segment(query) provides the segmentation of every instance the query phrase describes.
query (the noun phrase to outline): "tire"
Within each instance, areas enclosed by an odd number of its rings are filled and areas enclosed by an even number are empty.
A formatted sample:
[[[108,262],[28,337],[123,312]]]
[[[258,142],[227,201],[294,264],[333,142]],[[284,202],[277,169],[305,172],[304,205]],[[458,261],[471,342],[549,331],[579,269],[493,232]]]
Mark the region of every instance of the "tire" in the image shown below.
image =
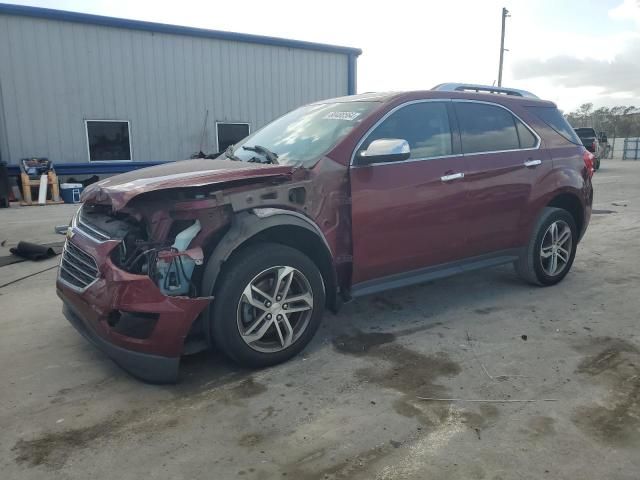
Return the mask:
[[[549,286],[560,282],[570,270],[575,257],[578,237],[576,224],[574,218],[564,209],[549,207],[545,207],[533,229],[531,238],[522,257],[515,264],[516,271],[521,278],[527,282],[536,285]],[[553,233],[550,229],[556,223],[556,239],[561,240],[566,235],[566,228],[570,233],[569,243],[564,241],[559,249],[556,242],[556,249],[553,248]],[[553,255],[556,255],[556,271],[552,267]]]
[[[214,289],[214,306],[210,320],[213,343],[225,354],[240,365],[255,368],[265,367],[283,362],[298,354],[310,341],[319,327],[325,304],[325,292],[323,280],[319,270],[312,260],[296,249],[276,243],[260,243],[243,249],[236,253],[227,261]],[[283,300],[276,301],[275,287],[277,279],[282,277],[280,293],[288,286],[288,293]],[[286,302],[287,298],[293,299],[290,304]],[[249,288],[253,284],[256,289]],[[257,338],[261,332],[263,337]]]

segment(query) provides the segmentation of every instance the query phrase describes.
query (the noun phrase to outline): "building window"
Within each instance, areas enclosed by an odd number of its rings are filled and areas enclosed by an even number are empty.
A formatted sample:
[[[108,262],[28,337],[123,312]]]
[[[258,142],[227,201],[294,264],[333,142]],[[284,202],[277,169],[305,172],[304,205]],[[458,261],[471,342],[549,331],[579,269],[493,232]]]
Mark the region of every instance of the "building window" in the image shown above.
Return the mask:
[[[229,146],[235,144],[249,135],[250,131],[250,127],[248,123],[226,123],[216,122],[217,138],[217,151],[220,153],[224,152]]]
[[[128,121],[96,120],[86,120],[87,139],[90,161],[132,161],[130,141],[130,130]]]

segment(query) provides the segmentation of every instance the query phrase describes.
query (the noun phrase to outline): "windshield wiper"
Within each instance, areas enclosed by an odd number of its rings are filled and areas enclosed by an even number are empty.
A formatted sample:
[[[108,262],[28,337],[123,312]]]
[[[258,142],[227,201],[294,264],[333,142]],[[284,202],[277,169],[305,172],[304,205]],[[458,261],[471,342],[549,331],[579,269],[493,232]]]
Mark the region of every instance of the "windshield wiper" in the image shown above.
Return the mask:
[[[246,146],[242,146],[242,149],[255,152],[260,154],[264,156],[268,161],[267,163],[277,164],[278,155],[277,154],[262,146],[258,145],[254,145],[253,147]]]
[[[230,145],[225,151],[225,156],[230,159],[236,161],[241,161],[241,159],[233,154],[233,145]]]

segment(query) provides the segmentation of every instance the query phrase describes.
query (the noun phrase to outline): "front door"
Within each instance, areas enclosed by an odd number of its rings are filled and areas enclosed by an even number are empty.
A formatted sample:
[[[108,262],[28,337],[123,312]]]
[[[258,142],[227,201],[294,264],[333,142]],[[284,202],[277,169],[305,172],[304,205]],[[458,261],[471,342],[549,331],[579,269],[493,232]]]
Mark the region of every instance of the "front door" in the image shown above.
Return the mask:
[[[352,203],[353,271],[352,281],[354,285],[456,260],[464,253],[465,242],[464,211],[465,198],[464,183],[464,160],[459,154],[459,144],[453,136],[449,121],[451,101],[416,101],[394,108],[368,135],[356,153],[350,172]],[[381,138],[404,139],[410,144],[411,154],[408,160],[357,166],[358,153],[366,149],[372,141]]]
[[[508,250],[520,246],[525,211],[531,196],[532,189],[552,166],[545,149],[539,148],[540,141],[528,127],[508,110],[496,104],[470,101],[453,101],[460,130],[461,147],[466,163],[465,183],[468,205],[467,211],[468,245],[466,256],[473,257]]]

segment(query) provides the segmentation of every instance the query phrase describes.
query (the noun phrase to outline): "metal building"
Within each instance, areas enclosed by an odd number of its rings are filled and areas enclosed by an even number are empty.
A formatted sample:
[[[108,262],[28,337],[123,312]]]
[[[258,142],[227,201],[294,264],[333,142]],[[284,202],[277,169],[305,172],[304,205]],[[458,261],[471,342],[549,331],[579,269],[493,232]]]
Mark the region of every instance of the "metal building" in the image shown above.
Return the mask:
[[[276,38],[176,26],[39,8],[0,4],[0,159],[15,167],[22,157],[47,157],[58,165],[83,166],[83,170],[120,171],[143,162],[173,161],[186,158],[201,149],[209,153],[219,151],[280,115],[302,104],[321,99],[355,93],[357,49]]]

